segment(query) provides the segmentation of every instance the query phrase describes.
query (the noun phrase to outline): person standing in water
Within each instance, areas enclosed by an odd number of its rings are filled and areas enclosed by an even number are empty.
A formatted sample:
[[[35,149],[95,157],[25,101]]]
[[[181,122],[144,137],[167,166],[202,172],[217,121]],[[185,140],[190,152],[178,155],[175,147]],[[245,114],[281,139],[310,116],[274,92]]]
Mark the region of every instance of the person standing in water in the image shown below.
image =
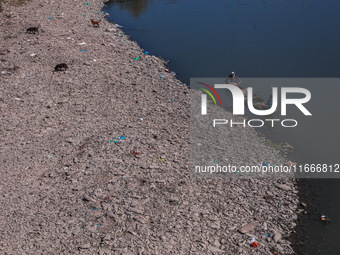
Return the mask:
[[[226,81],[228,84],[232,84],[233,82],[237,84],[235,85],[239,86],[241,83],[241,81],[238,76],[236,76],[235,72],[231,72],[231,73],[226,80]]]

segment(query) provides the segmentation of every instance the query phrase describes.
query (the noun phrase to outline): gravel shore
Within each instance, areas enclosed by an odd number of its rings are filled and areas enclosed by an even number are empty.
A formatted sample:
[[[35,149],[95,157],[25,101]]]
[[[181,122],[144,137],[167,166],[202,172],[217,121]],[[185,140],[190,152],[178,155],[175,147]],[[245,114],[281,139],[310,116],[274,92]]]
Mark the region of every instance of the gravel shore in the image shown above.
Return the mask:
[[[1,88],[0,99],[1,119],[0,156],[1,162],[0,195],[0,254],[243,254],[272,254],[275,248],[282,254],[293,253],[286,238],[292,231],[298,210],[297,190],[291,179],[271,179],[191,178],[189,166],[189,134],[190,96],[189,89],[166,70],[164,63],[160,58],[146,54],[136,42],[130,41],[118,25],[107,22],[102,11],[102,0],[80,1],[41,1],[33,0],[16,7],[4,4],[0,16],[0,76]],[[228,132],[228,146],[226,154],[232,163],[241,164],[266,161],[284,162],[278,151],[264,144],[265,140],[249,127]],[[65,63],[69,66],[66,71],[53,72],[56,64]],[[39,26],[39,34],[26,34],[26,28]],[[100,27],[93,27],[89,19],[101,20]],[[253,236],[261,246],[255,248],[250,246]]]

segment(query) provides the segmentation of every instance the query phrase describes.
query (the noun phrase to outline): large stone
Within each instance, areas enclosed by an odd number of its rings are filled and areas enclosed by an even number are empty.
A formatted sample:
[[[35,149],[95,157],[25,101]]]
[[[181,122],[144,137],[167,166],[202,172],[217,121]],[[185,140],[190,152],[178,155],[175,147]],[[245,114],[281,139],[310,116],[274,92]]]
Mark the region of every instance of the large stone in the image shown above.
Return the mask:
[[[251,222],[243,226],[239,231],[244,234],[245,234],[254,229],[259,223],[260,222],[254,221]]]
[[[212,246],[208,246],[208,250],[214,253],[225,253],[225,251],[218,248]]]
[[[87,244],[80,245],[79,248],[82,249],[88,249],[92,246],[91,245],[90,243],[85,243]]]
[[[274,242],[278,242],[282,237],[283,236],[279,233],[277,231],[273,237]]]
[[[72,232],[73,235],[76,235],[80,233],[81,232],[81,228],[77,226],[76,228],[75,226],[75,228]]]

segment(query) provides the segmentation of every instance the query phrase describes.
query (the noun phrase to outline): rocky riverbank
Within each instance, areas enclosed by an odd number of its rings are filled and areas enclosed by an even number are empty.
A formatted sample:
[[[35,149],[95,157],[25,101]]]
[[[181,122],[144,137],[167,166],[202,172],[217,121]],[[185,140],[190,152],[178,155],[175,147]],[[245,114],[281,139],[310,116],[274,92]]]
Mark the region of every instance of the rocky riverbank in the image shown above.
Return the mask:
[[[104,19],[102,0],[82,1],[41,1],[33,0],[16,7],[3,4],[3,11],[0,15],[0,70],[1,93],[0,98],[1,120],[0,156],[1,160],[0,197],[1,205],[0,214],[1,254],[262,254],[272,254],[275,248],[282,254],[292,253],[292,249],[285,237],[291,233],[297,211],[298,198],[294,184],[291,180],[191,178],[189,171],[189,89],[167,71],[163,61],[144,52],[136,42],[130,41],[117,24],[111,24]],[[226,152],[230,160],[236,164],[266,161],[284,162],[278,151],[264,144],[265,140],[252,129],[245,128],[228,133],[228,147]],[[56,64],[67,63],[67,71],[53,72]],[[39,33],[25,33],[28,27],[38,27]],[[101,20],[100,27],[93,27],[89,19]],[[261,246],[255,248],[250,246],[253,236]]]

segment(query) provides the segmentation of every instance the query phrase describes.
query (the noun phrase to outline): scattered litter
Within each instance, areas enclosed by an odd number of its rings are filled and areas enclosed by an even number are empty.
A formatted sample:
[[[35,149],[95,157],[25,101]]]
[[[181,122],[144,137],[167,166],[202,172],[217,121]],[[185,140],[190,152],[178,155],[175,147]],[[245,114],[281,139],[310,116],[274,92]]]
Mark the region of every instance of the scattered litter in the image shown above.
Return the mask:
[[[15,98],[15,100],[17,100],[21,101],[21,99],[19,98]]]
[[[125,136],[121,136],[120,139],[122,140],[127,138]]]
[[[251,239],[251,247],[259,247],[260,245],[258,242],[257,243],[254,237]]]
[[[6,74],[10,75],[11,73],[12,72],[2,71],[1,74]]]
[[[140,155],[140,153],[138,152],[132,151],[132,155],[135,156]]]
[[[66,39],[70,40],[72,38],[68,37]]]
[[[81,50],[82,52],[86,52],[86,50]]]
[[[97,210],[99,209],[95,207],[92,209]]]
[[[290,166],[295,166],[298,164],[295,162],[289,161],[285,163],[285,165]]]
[[[291,216],[292,214],[292,219],[296,220],[298,218],[296,214],[292,211],[290,211]]]
[[[37,55],[38,54],[32,53],[34,54],[30,54],[31,57],[33,57]]]
[[[78,43],[78,45],[86,45],[86,43],[84,42],[80,42],[82,43]]]
[[[87,4],[88,5],[90,5],[89,1]]]
[[[171,200],[168,202],[172,205],[178,206],[183,203],[180,202],[182,201]]]
[[[276,167],[274,165],[270,165],[269,163],[262,162],[264,163],[262,163],[259,165],[265,166],[269,166]]]
[[[52,156],[51,155],[47,155],[47,158],[51,158]]]
[[[273,255],[279,255],[279,251],[278,248],[274,248],[273,251],[272,249]]]
[[[147,51],[143,52],[146,54],[149,54],[149,52]]]
[[[49,17],[49,19],[53,19],[53,17]]]
[[[329,223],[327,222],[331,222],[331,219],[325,215],[322,215],[321,217],[321,221],[325,222],[327,224]]]
[[[137,57],[133,60],[140,60],[140,57]]]

